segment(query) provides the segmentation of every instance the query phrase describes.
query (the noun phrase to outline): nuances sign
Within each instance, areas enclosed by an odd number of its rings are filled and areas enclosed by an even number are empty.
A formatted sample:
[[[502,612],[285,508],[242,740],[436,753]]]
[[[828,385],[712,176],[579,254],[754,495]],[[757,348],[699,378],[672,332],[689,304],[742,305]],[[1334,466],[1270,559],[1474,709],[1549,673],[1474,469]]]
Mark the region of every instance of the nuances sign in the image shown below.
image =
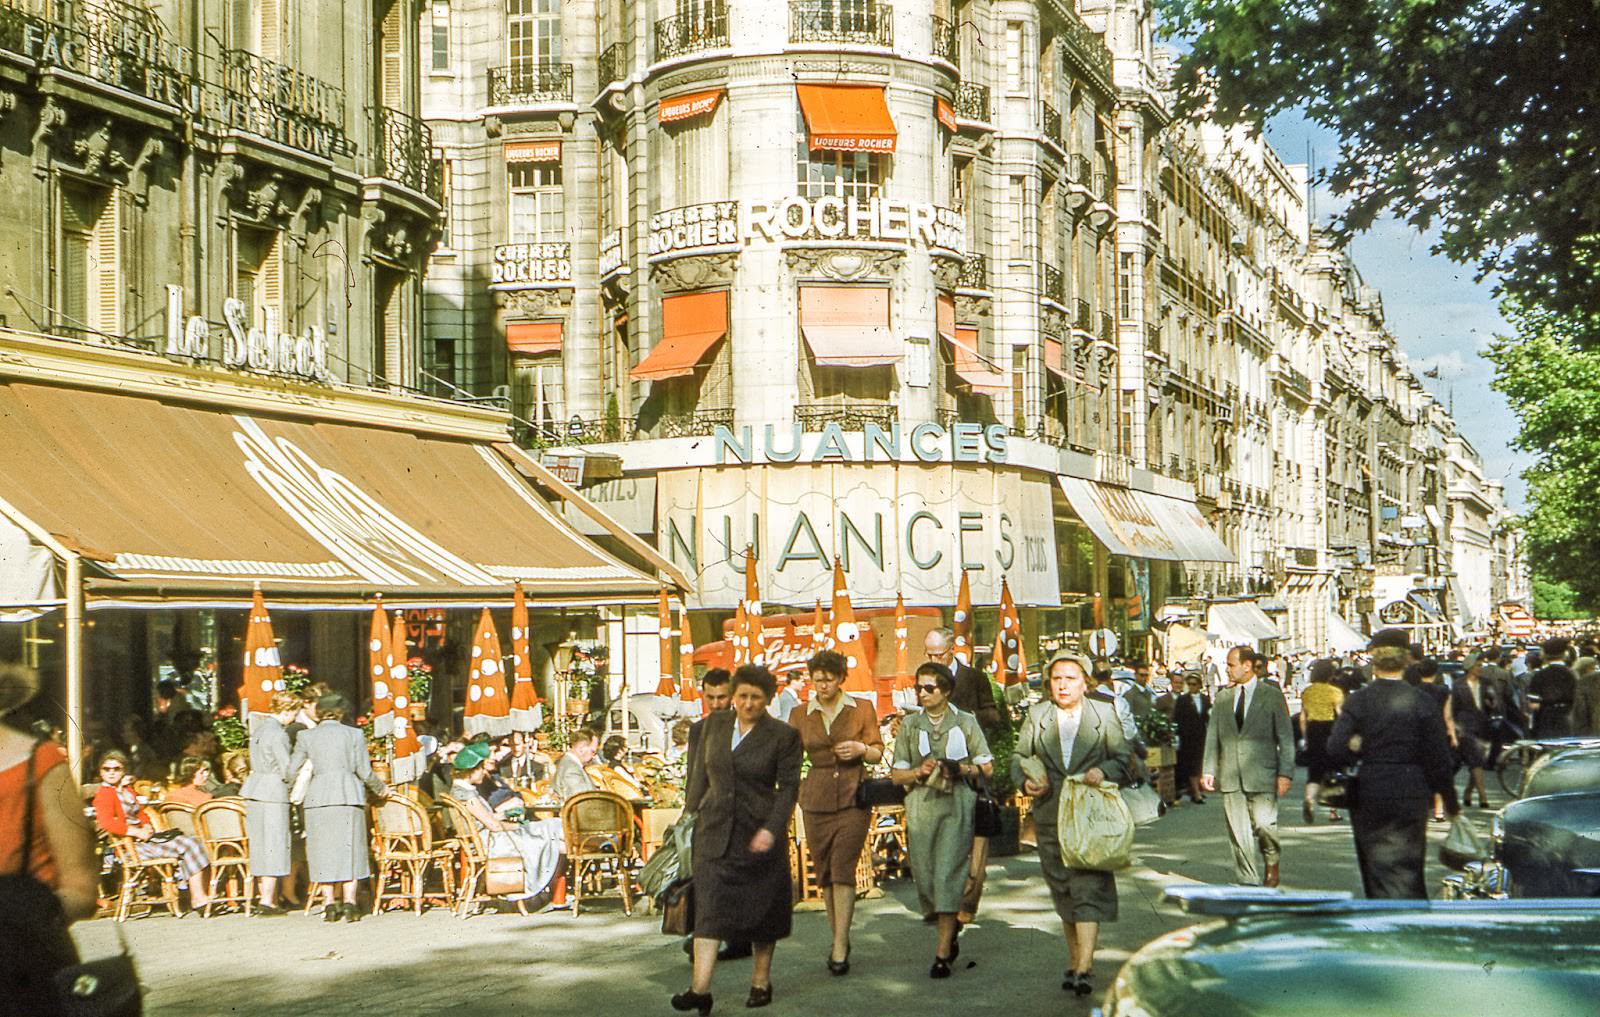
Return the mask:
[[[229,368],[322,382],[331,378],[327,366],[328,348],[323,328],[312,324],[299,336],[280,333],[277,309],[268,307],[263,310],[261,327],[248,323],[245,305],[239,299],[230,297],[223,302],[224,331],[221,337],[220,363]],[[183,316],[183,287],[168,284],[167,291],[165,353],[204,361],[211,359],[211,324],[202,316]]]

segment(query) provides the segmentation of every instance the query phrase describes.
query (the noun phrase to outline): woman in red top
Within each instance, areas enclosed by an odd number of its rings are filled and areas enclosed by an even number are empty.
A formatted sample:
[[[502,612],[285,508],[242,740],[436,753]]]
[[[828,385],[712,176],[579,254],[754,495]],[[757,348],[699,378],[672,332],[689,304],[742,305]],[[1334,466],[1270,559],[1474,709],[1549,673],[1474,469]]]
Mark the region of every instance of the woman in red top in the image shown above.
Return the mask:
[[[163,831],[158,841],[155,823],[134,794],[127,756],[117,750],[102,757],[100,769],[101,786],[96,791],[93,802],[96,821],[100,828],[111,835],[131,837],[134,852],[142,859],[169,857],[178,859],[177,880],[188,884],[191,906],[198,911],[209,903],[208,882],[209,858],[202,843],[196,837],[180,834],[172,836]]]
[[[213,795],[203,789],[203,785],[210,780],[211,770],[209,760],[197,757],[186,757],[178,767],[178,780],[163,797],[163,801],[189,805],[195,808],[213,799]]]

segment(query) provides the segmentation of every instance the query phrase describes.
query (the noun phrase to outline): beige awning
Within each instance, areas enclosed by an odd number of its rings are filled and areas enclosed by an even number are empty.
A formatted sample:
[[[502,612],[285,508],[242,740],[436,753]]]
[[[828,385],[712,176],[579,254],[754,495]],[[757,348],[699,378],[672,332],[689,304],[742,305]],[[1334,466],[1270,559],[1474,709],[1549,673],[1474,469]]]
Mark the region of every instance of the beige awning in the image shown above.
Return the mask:
[[[546,602],[655,597],[660,582],[621,562],[572,529],[496,449],[482,443],[359,424],[220,411],[166,399],[14,382],[0,385],[0,494],[19,516],[87,560],[90,599],[169,601],[189,597],[245,602],[257,582],[274,598],[348,604],[382,593],[398,603],[509,598],[511,583],[520,579],[531,596]]]
[[[904,345],[889,328],[889,291],[886,287],[864,286],[803,286],[800,291],[801,330],[818,366],[865,367],[893,365],[904,357]]]
[[[1060,483],[1069,503],[1102,544],[1114,554],[1158,560],[1233,562],[1235,556],[1207,524],[1193,502],[1074,477],[1059,477]]]

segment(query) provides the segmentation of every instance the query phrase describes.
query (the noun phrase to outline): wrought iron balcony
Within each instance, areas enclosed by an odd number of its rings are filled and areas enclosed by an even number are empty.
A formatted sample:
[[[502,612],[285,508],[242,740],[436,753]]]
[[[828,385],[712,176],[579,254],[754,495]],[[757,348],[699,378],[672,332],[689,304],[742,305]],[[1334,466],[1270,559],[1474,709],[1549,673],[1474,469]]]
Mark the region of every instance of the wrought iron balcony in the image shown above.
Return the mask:
[[[1074,327],[1083,332],[1092,332],[1093,326],[1093,318],[1091,306],[1088,300],[1080,298],[1076,300],[1076,314]]]
[[[961,82],[957,87],[955,98],[955,107],[958,118],[972,121],[988,122],[990,117],[990,89],[986,86],[968,82]]]
[[[1068,178],[1070,182],[1086,188],[1090,186],[1092,175],[1092,162],[1087,156],[1076,154],[1070,157],[1068,163]]]
[[[1094,195],[1102,201],[1109,203],[1113,203],[1116,184],[1115,175],[1107,171],[1101,170],[1093,174],[1092,190]]]
[[[1041,296],[1061,305],[1065,299],[1065,281],[1063,272],[1059,267],[1046,263],[1041,266]]]
[[[491,106],[526,106],[573,101],[573,65],[569,63],[546,63],[523,63],[491,68],[488,73],[488,101]]]
[[[965,255],[957,281],[958,288],[965,289],[987,289],[987,263],[986,256],[981,253],[974,252]]]
[[[1041,100],[1039,104],[1040,124],[1040,130],[1046,140],[1053,143],[1058,147],[1063,147],[1062,117],[1060,113],[1049,103]]]
[[[662,415],[652,429],[655,437],[666,438],[703,436],[711,434],[717,426],[731,427],[734,422],[734,410],[730,407],[698,409],[687,413]]]
[[[808,432],[820,429],[829,424],[837,424],[847,431],[861,430],[865,424],[870,423],[880,427],[891,427],[898,419],[898,407],[890,404],[875,406],[836,406],[816,405],[795,407],[795,419]]]
[[[932,24],[932,54],[937,59],[941,59],[952,65],[959,65],[959,36],[956,26],[945,19],[935,16],[931,18]]]
[[[431,165],[433,150],[430,129],[420,119],[387,107],[371,108],[375,141],[373,147],[376,164],[374,168],[377,175],[413,190],[437,199],[437,181]]]
[[[598,84],[602,90],[614,82],[621,81],[626,75],[627,51],[624,45],[619,42],[606,47],[598,59]]]
[[[1116,332],[1115,321],[1109,313],[1101,313],[1100,318],[1100,330],[1097,337],[1107,345],[1115,345]]]
[[[1084,71],[1100,79],[1102,84],[1109,84],[1113,79],[1113,57],[1102,36],[1092,31],[1077,16],[1069,16],[1060,23],[1063,30],[1063,60],[1077,62]]]
[[[1146,194],[1143,199],[1144,219],[1151,223],[1159,223],[1162,215],[1162,204],[1159,198],[1152,194]]]
[[[672,59],[697,52],[729,46],[728,17],[725,3],[711,3],[686,13],[659,19],[654,25],[655,43],[655,59],[659,61]]]
[[[1159,355],[1162,353],[1162,338],[1159,326],[1152,324],[1146,324],[1146,352]]]
[[[893,46],[893,19],[891,5],[861,0],[793,0],[790,4],[790,43],[837,43],[889,47]]]

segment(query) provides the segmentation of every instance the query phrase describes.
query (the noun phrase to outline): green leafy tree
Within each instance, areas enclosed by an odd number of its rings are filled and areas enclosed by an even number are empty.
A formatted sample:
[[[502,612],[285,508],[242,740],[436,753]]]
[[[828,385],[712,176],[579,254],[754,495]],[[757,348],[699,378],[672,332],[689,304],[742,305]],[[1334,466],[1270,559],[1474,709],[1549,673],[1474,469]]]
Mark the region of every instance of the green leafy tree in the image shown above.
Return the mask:
[[[1486,354],[1497,370],[1493,387],[1504,395],[1522,425],[1513,445],[1534,455],[1534,464],[1524,471],[1528,506],[1522,521],[1530,564],[1545,581],[1568,584],[1578,607],[1594,608],[1600,601],[1600,471],[1600,335],[1587,319],[1507,303],[1504,309],[1516,332],[1496,339]]]
[[[1264,123],[1276,114],[1296,109],[1342,138],[1339,160],[1326,179],[1350,203],[1334,225],[1343,236],[1365,228],[1386,211],[1421,229],[1439,228],[1437,252],[1484,273],[1499,271],[1505,292],[1600,325],[1600,263],[1586,256],[1600,250],[1600,80],[1593,55],[1600,50],[1600,6],[1592,0],[1487,3],[1462,0],[1157,0],[1172,34],[1193,43],[1179,65],[1180,105],[1226,122]],[[1583,338],[1600,340],[1600,327],[1590,327]]]
[[[1575,591],[1565,583],[1535,578],[1532,582],[1533,613],[1535,617],[1544,620],[1563,620],[1583,618],[1590,614],[1578,608]]]

